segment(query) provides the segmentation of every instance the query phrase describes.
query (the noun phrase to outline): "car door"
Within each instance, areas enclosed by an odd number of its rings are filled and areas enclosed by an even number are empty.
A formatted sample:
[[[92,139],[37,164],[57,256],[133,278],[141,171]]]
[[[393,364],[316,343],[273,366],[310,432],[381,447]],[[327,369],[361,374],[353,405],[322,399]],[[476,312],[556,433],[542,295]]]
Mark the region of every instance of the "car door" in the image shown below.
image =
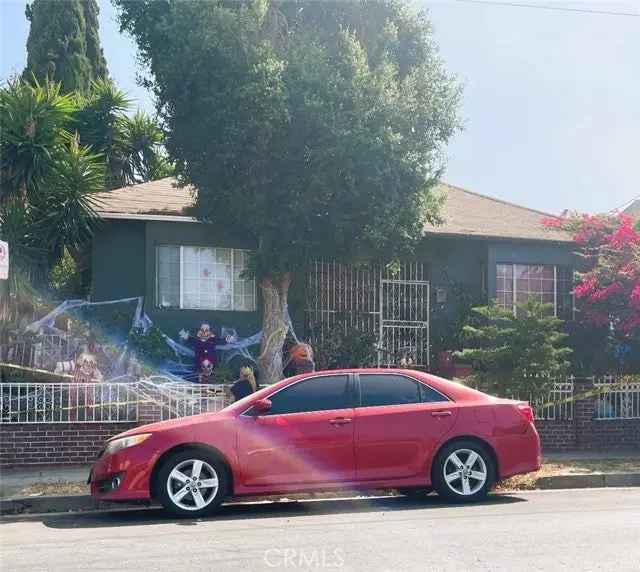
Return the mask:
[[[359,403],[355,411],[356,479],[362,481],[413,477],[424,472],[435,448],[445,433],[453,427],[457,413],[455,404],[439,392],[406,375],[379,373],[366,374],[360,373],[359,378]]]
[[[268,397],[272,404],[271,410],[265,414],[257,415],[247,412],[241,416],[238,438],[238,452],[243,483],[247,486],[271,486],[342,481],[353,481],[355,477],[353,388],[350,374],[332,374],[328,375],[313,375],[283,389]]]

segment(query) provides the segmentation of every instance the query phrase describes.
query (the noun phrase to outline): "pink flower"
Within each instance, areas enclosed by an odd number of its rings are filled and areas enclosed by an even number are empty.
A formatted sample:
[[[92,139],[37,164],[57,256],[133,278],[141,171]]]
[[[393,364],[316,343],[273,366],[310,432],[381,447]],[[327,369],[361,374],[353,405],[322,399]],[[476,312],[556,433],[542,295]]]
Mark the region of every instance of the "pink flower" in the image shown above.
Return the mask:
[[[559,217],[544,217],[541,221],[542,224],[548,228],[561,229],[564,225],[566,221]]]
[[[589,297],[595,290],[597,286],[597,279],[595,276],[591,275],[584,278],[581,283],[576,286],[574,290],[574,295],[578,298],[582,298]]]
[[[623,292],[623,288],[621,284],[617,282],[615,282],[604,288],[596,289],[591,293],[590,298],[593,302],[598,302],[603,301],[607,299],[612,296],[619,294]]]
[[[633,226],[631,219],[627,217],[621,217],[621,224],[615,232],[608,239],[609,244],[615,248],[625,248],[626,246],[640,244],[640,234]]]

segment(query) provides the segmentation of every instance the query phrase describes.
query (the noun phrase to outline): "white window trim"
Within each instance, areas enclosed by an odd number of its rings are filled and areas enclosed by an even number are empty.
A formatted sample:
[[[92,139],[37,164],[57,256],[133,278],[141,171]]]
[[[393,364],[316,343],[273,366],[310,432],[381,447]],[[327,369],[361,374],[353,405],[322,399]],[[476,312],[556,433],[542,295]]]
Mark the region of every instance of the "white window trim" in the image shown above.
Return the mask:
[[[252,290],[253,310],[235,309],[235,258],[234,253],[238,252],[251,253],[251,250],[226,247],[193,245],[157,244],[155,248],[155,308],[160,309],[212,311],[227,312],[255,312],[257,309],[257,289],[255,279],[251,280],[253,286]],[[184,248],[216,248],[225,249],[230,251],[230,269],[231,308],[228,309],[195,307],[185,306],[184,301],[184,269],[185,261]],[[161,247],[175,247],[179,248],[179,307],[175,307],[163,308],[159,303],[160,298],[159,253]]]
[[[512,274],[512,295],[513,299],[512,304],[512,310],[515,316],[517,309],[516,273],[514,268],[517,266],[553,266],[554,279],[554,317],[558,316],[558,265],[539,263],[507,262],[496,262],[496,282],[497,280],[497,269],[500,265],[513,267]],[[575,319],[575,314],[576,310],[575,303],[575,297],[572,291],[571,293],[572,303],[572,319]],[[496,297],[498,292],[497,285],[496,286]]]

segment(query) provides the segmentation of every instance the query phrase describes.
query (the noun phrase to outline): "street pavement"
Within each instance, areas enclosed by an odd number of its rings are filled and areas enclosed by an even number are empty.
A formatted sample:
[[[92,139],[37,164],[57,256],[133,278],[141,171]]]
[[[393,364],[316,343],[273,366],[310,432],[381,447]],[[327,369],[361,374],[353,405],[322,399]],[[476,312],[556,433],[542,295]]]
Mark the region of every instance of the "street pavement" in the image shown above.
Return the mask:
[[[102,513],[19,517],[0,519],[0,567],[3,571],[163,571],[290,570],[399,571],[535,571],[640,570],[640,488],[541,491],[491,496],[485,503],[463,506],[448,505],[434,496],[420,502],[400,497],[250,504],[227,506],[215,517],[194,521],[173,519],[156,510],[133,510]]]

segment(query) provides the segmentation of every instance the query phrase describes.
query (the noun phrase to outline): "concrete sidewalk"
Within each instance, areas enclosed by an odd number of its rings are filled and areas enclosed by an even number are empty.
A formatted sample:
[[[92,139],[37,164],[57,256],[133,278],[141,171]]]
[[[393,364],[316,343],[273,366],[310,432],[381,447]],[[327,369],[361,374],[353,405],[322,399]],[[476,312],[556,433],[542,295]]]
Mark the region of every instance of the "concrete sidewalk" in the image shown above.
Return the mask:
[[[54,466],[40,465],[42,466],[4,467],[0,467],[0,498],[12,497],[28,486],[38,483],[66,483],[70,482],[79,483],[85,483],[89,475],[90,465],[66,465],[62,466],[58,465]]]

